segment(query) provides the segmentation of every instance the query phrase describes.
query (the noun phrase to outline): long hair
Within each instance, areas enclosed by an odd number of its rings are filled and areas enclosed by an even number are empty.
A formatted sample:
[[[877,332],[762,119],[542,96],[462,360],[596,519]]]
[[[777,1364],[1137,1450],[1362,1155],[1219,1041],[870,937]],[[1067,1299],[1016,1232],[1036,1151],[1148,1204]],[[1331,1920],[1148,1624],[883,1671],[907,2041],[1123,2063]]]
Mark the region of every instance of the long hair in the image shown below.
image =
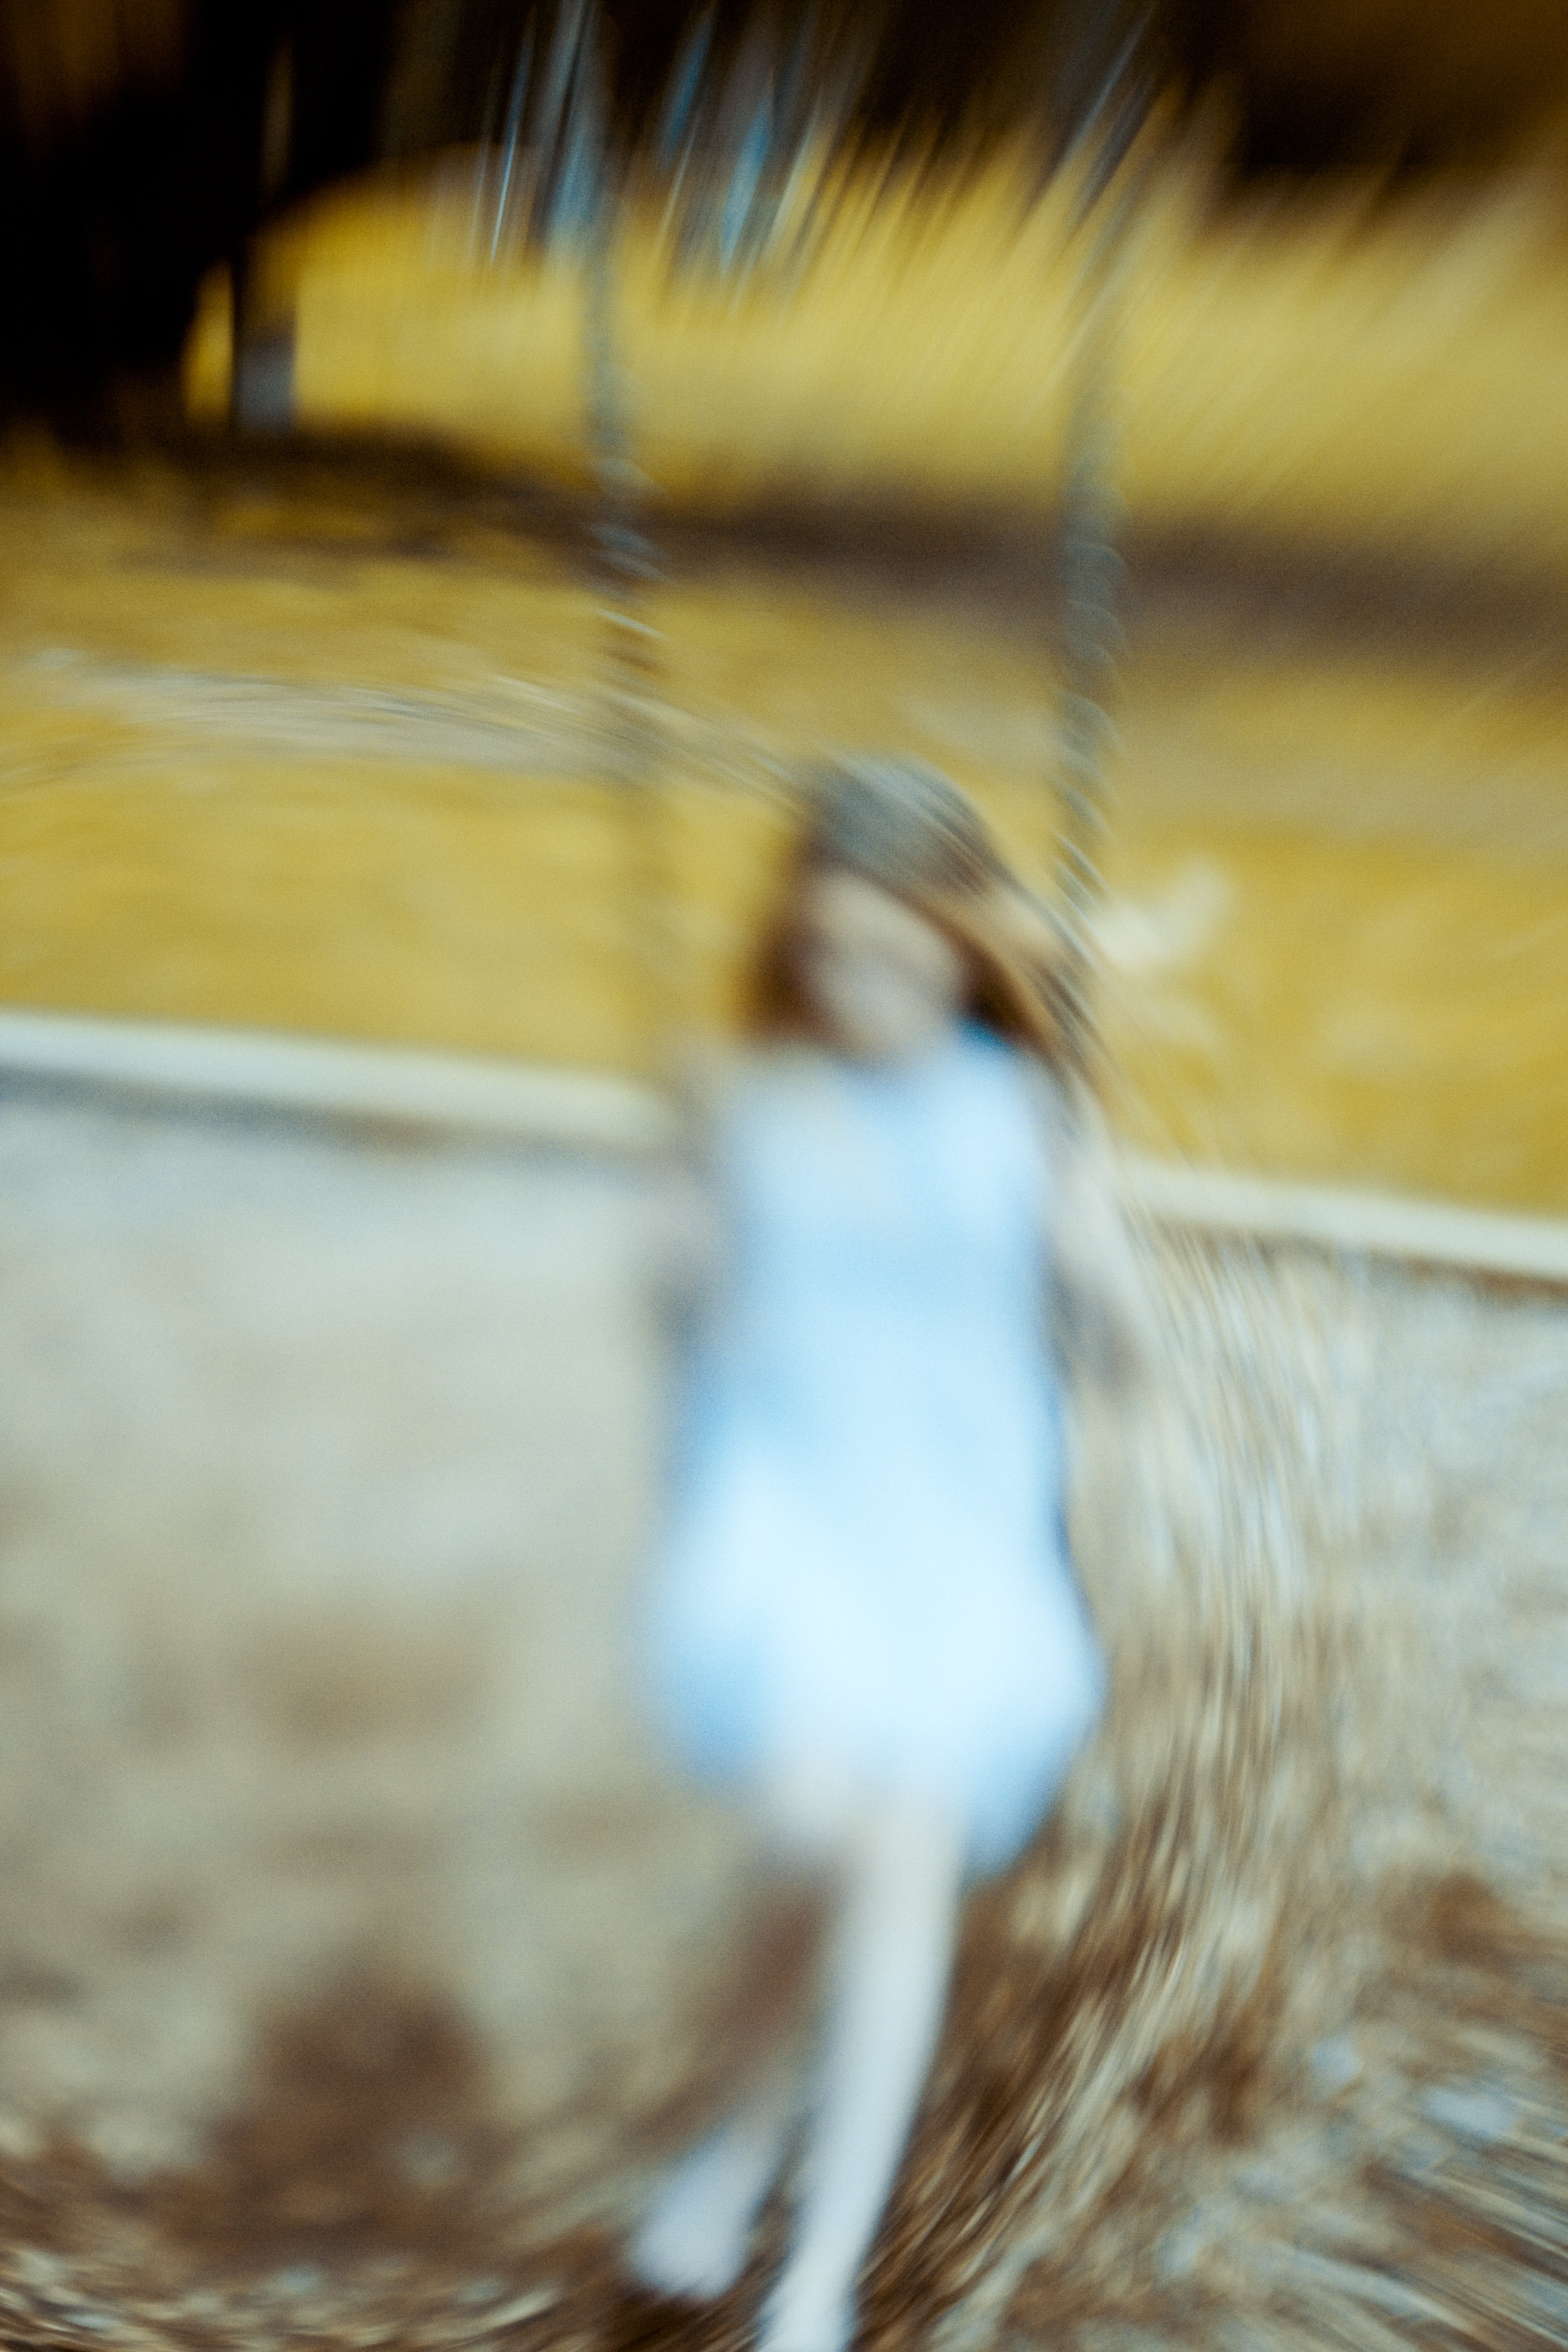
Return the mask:
[[[824,1024],[802,982],[806,893],[814,878],[832,871],[853,873],[898,898],[944,935],[964,958],[969,977],[968,1016],[1048,1064],[1061,1076],[1083,1075],[1069,991],[1065,942],[1056,923],[1008,866],[979,814],[959,788],[935,768],[915,760],[838,759],[818,770],[810,780],[808,814],[771,920],[766,928],[752,971],[748,1026],[760,1038],[824,1038]]]

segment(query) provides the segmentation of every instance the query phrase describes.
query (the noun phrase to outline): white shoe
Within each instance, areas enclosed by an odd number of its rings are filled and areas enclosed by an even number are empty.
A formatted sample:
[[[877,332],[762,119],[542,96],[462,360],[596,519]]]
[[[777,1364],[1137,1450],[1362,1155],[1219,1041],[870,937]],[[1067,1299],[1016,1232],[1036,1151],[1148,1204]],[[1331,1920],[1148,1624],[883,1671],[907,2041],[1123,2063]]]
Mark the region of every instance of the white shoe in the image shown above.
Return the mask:
[[[823,2294],[791,2284],[787,2276],[780,2281],[764,2305],[757,2336],[758,2352],[847,2352],[855,2334],[857,2315],[854,2294]]]
[[[642,2284],[668,2296],[716,2299],[735,2284],[746,2266],[756,2215],[771,2181],[776,2156],[772,2145],[753,2148],[742,2135],[729,2129],[706,2139],[681,2163],[631,2243],[628,2259]]]

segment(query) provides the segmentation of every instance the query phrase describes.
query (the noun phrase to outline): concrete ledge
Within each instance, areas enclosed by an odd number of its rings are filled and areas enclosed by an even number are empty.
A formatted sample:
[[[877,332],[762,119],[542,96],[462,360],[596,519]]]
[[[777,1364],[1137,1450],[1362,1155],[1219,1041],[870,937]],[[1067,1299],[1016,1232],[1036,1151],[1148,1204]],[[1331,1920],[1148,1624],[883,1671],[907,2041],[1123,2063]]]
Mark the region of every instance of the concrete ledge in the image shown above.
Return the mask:
[[[1128,1155],[1124,1171],[1129,1196],[1137,1208],[1156,1222],[1261,1240],[1291,1242],[1550,1286],[1568,1286],[1568,1222],[1473,1209],[1433,1201],[1244,1176]]]
[[[653,1150],[673,1138],[674,1117],[654,1088],[627,1078],[450,1053],[348,1044],[257,1031],[12,1012],[0,1013],[0,1082],[7,1074],[335,1118],[409,1123],[599,1151],[636,1154]],[[1131,1203],[1158,1223],[1266,1241],[1297,1243],[1568,1289],[1568,1223],[1396,1196],[1249,1177],[1128,1155],[1123,1169]]]
[[[613,1076],[452,1053],[349,1044],[255,1030],[0,1012],[0,1077],[19,1075],[215,1103],[305,1113],[326,1118],[401,1122],[500,1135],[597,1150],[641,1152],[656,1147],[671,1131],[670,1115],[652,1088]]]

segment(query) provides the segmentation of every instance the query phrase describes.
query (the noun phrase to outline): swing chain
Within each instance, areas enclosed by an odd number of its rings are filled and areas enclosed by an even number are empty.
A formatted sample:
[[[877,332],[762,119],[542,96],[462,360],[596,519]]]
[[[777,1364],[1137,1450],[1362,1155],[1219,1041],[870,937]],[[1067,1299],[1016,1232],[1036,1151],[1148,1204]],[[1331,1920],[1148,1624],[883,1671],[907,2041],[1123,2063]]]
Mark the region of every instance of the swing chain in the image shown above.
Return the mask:
[[[1058,894],[1069,959],[1064,991],[1076,1053],[1086,1066],[1099,1057],[1091,995],[1093,916],[1104,894],[1099,856],[1108,829],[1106,766],[1114,730],[1109,709],[1120,636],[1115,598],[1124,566],[1115,543],[1122,509],[1114,486],[1116,340],[1134,227],[1149,169],[1148,152],[1135,153],[1157,87],[1145,11],[1123,30],[1106,67],[1091,78],[1081,69],[1068,77],[1093,93],[1057,166],[1076,178],[1073,229],[1090,232],[1078,278],[1077,362],[1068,424],[1063,483],[1056,756]],[[1121,11],[1113,0],[1080,38],[1081,58],[1103,52]]]
[[[584,257],[584,412],[594,488],[589,568],[599,626],[603,776],[621,802],[628,839],[627,883],[635,971],[632,985],[643,1063],[652,1073],[660,1071],[670,1042],[677,984],[670,929],[671,889],[653,710],[660,632],[646,619],[646,593],[661,575],[655,545],[643,526],[647,483],[632,459],[629,387],[617,332],[618,253],[626,178],[612,146],[601,24],[591,0],[577,0],[580,101],[591,171]]]

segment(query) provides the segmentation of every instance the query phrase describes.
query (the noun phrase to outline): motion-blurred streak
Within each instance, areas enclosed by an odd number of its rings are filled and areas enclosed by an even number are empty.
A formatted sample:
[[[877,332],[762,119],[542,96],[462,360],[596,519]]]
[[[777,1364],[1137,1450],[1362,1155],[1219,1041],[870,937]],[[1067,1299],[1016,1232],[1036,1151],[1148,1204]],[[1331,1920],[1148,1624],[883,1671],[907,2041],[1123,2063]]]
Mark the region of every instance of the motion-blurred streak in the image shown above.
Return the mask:
[[[1568,562],[1568,330],[1559,292],[1565,211],[1559,176],[1527,159],[1486,184],[1396,194],[1350,184],[1272,204],[1217,207],[1218,158],[1196,138],[1168,151],[1148,190],[1127,255],[1123,321],[1105,405],[1121,425],[1117,488],[1137,524],[1258,532],[1323,550],[1356,541],[1401,560],[1490,554],[1518,571]],[[1049,509],[1061,492],[1076,323],[1070,191],[1057,184],[1031,204],[1032,163],[1016,149],[960,177],[840,163],[823,171],[812,208],[810,264],[783,281],[756,271],[740,286],[706,274],[670,282],[665,205],[653,191],[630,199],[618,239],[619,310],[636,461],[672,499],[731,511],[768,499],[875,496],[972,509]],[[583,292],[565,261],[517,255],[477,271],[469,258],[476,159],[462,152],[403,177],[345,186],[295,213],[264,243],[257,266],[273,314],[292,320],[295,422],[310,430],[413,432],[581,479]],[[224,414],[233,345],[226,283],[209,284],[185,357],[186,396],[195,416]]]
[[[450,764],[521,773],[558,773],[587,764],[591,754],[595,713],[587,701],[511,680],[487,693],[390,692],[358,686],[312,688],[284,679],[110,665],[67,656],[29,667],[20,681],[53,700],[156,729],[166,743],[185,736],[222,738],[229,751]]]
[[[240,267],[246,240],[266,220],[363,171],[475,147],[495,156],[470,224],[477,249],[517,227],[517,167],[532,159],[549,60],[573,54],[574,9],[542,0],[5,0],[0,8],[0,310],[28,321],[0,358],[0,410],[42,410],[78,429],[99,431],[140,415],[167,386],[203,273],[220,258]],[[761,248],[782,260],[822,216],[823,160],[878,156],[898,177],[937,157],[988,156],[1024,140],[1039,176],[1091,112],[1105,59],[1139,12],[1116,0],[977,0],[959,16],[900,0],[601,0],[604,108],[612,147],[648,158],[692,200],[693,250],[745,271]],[[1272,174],[1417,174],[1508,163],[1522,143],[1559,144],[1568,94],[1568,19],[1548,0],[1505,0],[1485,11],[1386,0],[1302,16],[1281,0],[1154,0],[1147,26],[1178,117],[1226,119],[1225,182],[1251,188]],[[580,108],[565,105],[561,163],[580,152]],[[566,168],[548,184],[570,193],[575,175]]]

